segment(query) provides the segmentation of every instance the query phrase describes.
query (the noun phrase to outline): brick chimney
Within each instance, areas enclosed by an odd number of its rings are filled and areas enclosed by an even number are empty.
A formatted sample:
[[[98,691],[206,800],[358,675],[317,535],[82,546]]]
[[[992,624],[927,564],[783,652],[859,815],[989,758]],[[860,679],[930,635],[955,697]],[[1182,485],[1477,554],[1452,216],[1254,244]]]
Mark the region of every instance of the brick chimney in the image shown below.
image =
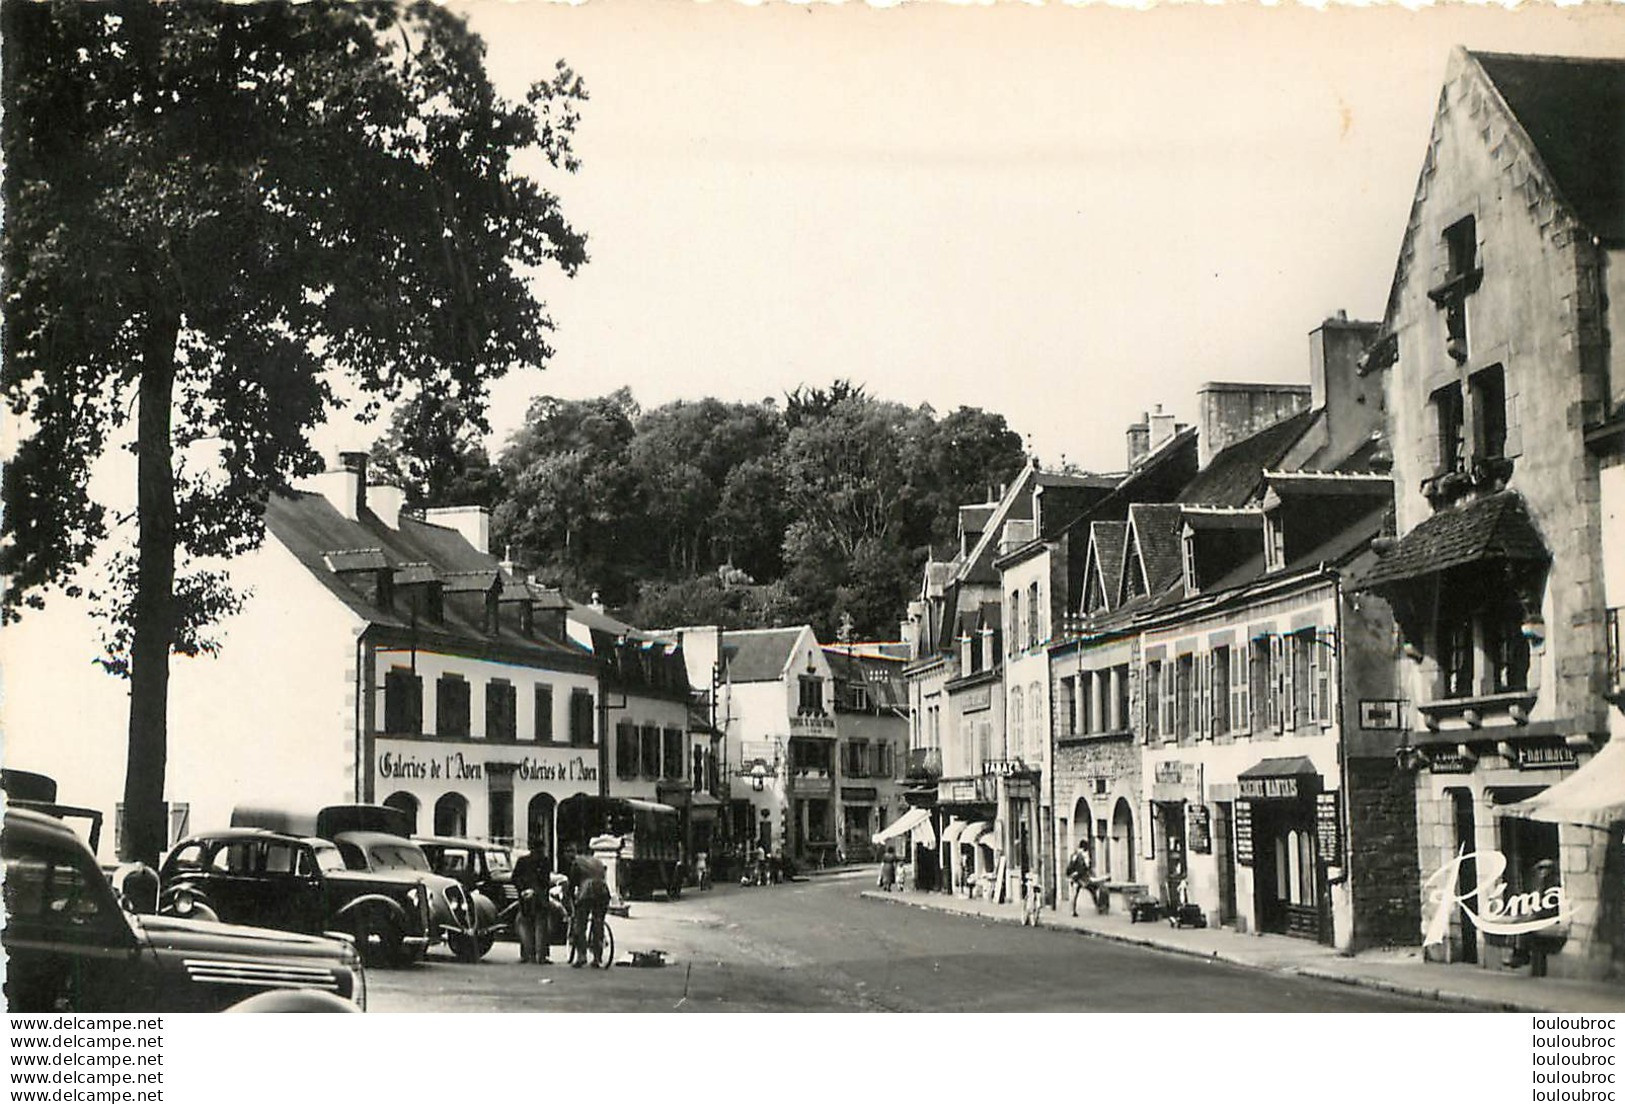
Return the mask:
[[[366,503],[366,476],[368,456],[367,452],[345,451],[337,454],[337,463],[330,462],[326,471],[301,481],[300,488],[322,494],[342,517],[351,521],[358,521],[359,511]]]
[[[1340,311],[1309,334],[1311,409],[1325,410],[1328,436],[1327,456],[1344,457],[1383,425],[1384,393],[1384,373],[1379,371],[1362,374],[1359,367],[1361,357],[1374,342],[1381,328],[1378,322],[1350,321],[1344,311]]]
[[[1180,430],[1175,417],[1172,413],[1164,413],[1161,404],[1157,404],[1149,418],[1149,452],[1154,453],[1170,440]]]
[[[1198,389],[1199,424],[1198,467],[1205,470],[1213,458],[1227,447],[1308,408],[1311,400],[1311,387],[1301,384],[1210,382]]]

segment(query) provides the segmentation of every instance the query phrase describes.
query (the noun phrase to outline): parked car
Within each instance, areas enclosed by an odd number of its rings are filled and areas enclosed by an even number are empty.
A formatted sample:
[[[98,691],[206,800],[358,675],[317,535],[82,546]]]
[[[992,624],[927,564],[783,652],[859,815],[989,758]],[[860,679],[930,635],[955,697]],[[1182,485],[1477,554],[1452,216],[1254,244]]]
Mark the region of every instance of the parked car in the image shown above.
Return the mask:
[[[338,998],[352,1010],[366,1007],[366,977],[357,949],[346,940],[164,916],[138,916],[125,911],[86,844],[63,821],[35,810],[12,808],[5,813],[0,845],[5,871],[3,894],[7,922],[1,940],[8,958],[4,991],[10,1012],[195,1012],[228,1010],[258,995],[283,991],[279,1005],[307,1008]]]
[[[479,894],[494,905],[498,917],[482,936],[486,951],[496,938],[514,939],[513,917],[519,900],[518,888],[513,883],[513,855],[506,846],[487,841],[453,837],[415,837],[435,874],[455,879],[471,892]]]
[[[160,871],[160,912],[170,915],[257,924],[285,931],[312,933],[335,931],[350,933],[368,964],[405,965],[417,960],[435,939],[428,891],[418,873],[353,871],[349,869],[332,841],[257,828],[235,828],[190,837],[174,845]]]
[[[428,890],[432,923],[437,937],[462,961],[473,962],[483,957],[494,941],[491,931],[497,922],[498,911],[491,899],[456,878],[436,873],[422,848],[417,842],[394,834],[372,831],[346,831],[337,833],[333,840],[349,869],[356,871],[393,872],[419,877]]]

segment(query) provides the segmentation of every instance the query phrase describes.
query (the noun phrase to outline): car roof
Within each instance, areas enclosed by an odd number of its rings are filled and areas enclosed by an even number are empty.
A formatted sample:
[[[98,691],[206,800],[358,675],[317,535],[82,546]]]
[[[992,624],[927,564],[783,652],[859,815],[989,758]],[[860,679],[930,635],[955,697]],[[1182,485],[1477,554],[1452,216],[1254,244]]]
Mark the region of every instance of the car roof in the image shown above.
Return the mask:
[[[312,845],[330,845],[330,841],[312,837],[305,837],[263,828],[238,827],[223,829],[212,832],[198,833],[177,842],[172,850],[188,844],[207,842],[265,839],[304,843]]]
[[[416,844],[418,841],[389,833],[362,830],[339,832],[335,837],[335,842],[340,841],[353,843],[360,846],[367,847],[380,843],[396,845],[401,843]]]
[[[510,850],[507,846],[487,841],[461,837],[441,836],[414,836],[414,841],[421,844],[445,847],[459,847],[472,850],[489,851],[506,851]]]
[[[79,835],[62,820],[44,813],[11,804],[5,811],[5,826],[10,831],[21,830],[24,835],[35,838],[48,838],[60,843],[68,840],[88,855],[90,851]]]

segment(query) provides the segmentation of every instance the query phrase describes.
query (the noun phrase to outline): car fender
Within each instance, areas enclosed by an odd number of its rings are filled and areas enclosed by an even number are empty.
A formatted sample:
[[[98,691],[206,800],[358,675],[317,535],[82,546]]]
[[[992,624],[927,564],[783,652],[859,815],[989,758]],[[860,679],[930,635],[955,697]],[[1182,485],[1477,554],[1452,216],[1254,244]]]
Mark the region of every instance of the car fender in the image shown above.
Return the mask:
[[[381,910],[387,913],[403,932],[411,929],[406,910],[400,903],[383,894],[366,894],[355,898],[339,909],[335,914],[337,918],[349,919],[364,911]]]
[[[495,903],[482,892],[475,890],[470,895],[478,929],[489,929],[498,923],[499,911]]]

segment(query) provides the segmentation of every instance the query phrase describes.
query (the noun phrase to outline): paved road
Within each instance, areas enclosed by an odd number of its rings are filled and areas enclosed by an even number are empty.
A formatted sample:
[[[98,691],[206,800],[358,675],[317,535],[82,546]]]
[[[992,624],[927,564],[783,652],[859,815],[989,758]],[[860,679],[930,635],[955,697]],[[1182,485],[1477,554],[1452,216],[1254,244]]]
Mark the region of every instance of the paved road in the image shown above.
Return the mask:
[[[725,887],[673,901],[634,902],[631,917],[613,921],[620,960],[633,950],[665,949],[672,964],[660,969],[573,970],[564,965],[520,966],[515,944],[499,943],[481,964],[461,965],[438,951],[416,969],[370,971],[371,1011],[1137,1011],[1444,1011],[1440,1005],[1116,944],[1063,931],[1032,929],[861,899],[872,874],[856,871],[775,887]]]

